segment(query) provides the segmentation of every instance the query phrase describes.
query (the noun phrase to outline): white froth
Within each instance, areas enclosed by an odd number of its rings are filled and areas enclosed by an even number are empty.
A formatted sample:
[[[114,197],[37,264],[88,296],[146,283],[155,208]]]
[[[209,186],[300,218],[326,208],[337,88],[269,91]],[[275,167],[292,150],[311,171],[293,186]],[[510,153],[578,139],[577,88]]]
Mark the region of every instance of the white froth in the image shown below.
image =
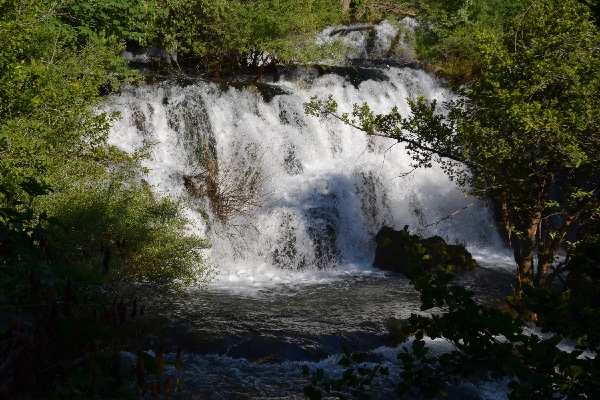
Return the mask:
[[[410,161],[402,146],[390,139],[370,137],[337,121],[305,116],[303,105],[313,96],[325,97],[331,94],[339,102],[340,112],[351,111],[353,103],[368,103],[377,112],[387,112],[397,105],[401,114],[408,115],[407,97],[422,96],[442,102],[453,96],[436,78],[422,71],[392,68],[384,71],[385,81],[366,80],[356,87],[342,77],[331,74],[306,82],[283,81],[266,88],[277,93],[266,101],[260,93],[264,88],[247,85],[242,88],[201,81],[186,85],[171,82],[132,88],[113,98],[109,106],[121,112],[123,118],[115,124],[110,135],[110,143],[131,152],[150,144],[150,158],[143,162],[150,171],[146,179],[159,193],[187,196],[182,177],[199,172],[198,148],[213,146],[220,168],[242,171],[247,167],[261,174],[261,207],[249,210],[242,216],[232,216],[226,224],[221,224],[204,201],[191,201],[186,213],[194,221],[196,233],[209,236],[212,247],[207,253],[219,271],[213,287],[239,289],[285,284],[321,282],[348,274],[370,273],[374,252],[374,236],[384,224],[400,230],[405,224],[425,235],[440,235],[450,242],[466,243],[483,264],[490,266],[506,265],[510,262],[495,228],[491,212],[482,203],[471,206],[450,219],[435,223],[476,200],[465,196],[445,175],[439,166],[411,172]]]

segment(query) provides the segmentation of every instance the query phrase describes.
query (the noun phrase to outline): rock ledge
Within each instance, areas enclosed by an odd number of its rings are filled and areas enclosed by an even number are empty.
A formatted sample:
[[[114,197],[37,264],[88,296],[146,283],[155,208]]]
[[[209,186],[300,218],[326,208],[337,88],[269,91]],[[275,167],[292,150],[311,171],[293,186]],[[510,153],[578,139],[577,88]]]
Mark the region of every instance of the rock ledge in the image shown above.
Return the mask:
[[[429,270],[434,270],[438,268],[443,268],[450,272],[462,272],[474,269],[477,265],[471,254],[467,251],[463,245],[451,245],[446,243],[443,238],[436,236],[422,239],[417,236],[408,234],[407,227],[400,231],[384,226],[380,230],[376,236],[376,240],[377,246],[373,266],[376,268],[389,271],[399,272],[405,274],[410,262],[411,257],[414,257],[414,246],[418,243],[422,245],[430,259],[425,260]]]

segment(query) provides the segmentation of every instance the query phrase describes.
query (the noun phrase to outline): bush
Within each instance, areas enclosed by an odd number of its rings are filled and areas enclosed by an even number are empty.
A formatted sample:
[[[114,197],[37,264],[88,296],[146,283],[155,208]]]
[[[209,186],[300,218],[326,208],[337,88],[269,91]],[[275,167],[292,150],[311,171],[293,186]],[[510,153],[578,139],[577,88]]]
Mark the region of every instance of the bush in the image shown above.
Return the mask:
[[[61,221],[62,229],[54,228],[53,233],[62,246],[69,250],[77,249],[78,257],[71,261],[82,268],[99,272],[107,283],[119,287],[136,283],[148,283],[165,288],[178,288],[201,285],[209,280],[211,273],[202,255],[202,250],[208,247],[208,242],[192,232],[193,227],[182,214],[183,204],[178,200],[153,194],[150,187],[133,176],[137,167],[114,167],[112,172],[98,171],[76,180],[68,181],[43,204]]]
[[[13,190],[19,190],[17,183],[28,177],[51,179],[56,169],[73,160],[85,160],[93,164],[106,157],[105,139],[111,122],[115,116],[95,112],[92,108],[102,101],[101,93],[116,89],[123,80],[135,79],[136,74],[128,71],[124,60],[118,56],[123,46],[115,37],[98,34],[89,35],[84,42],[77,43],[74,33],[57,19],[48,3],[28,1],[28,6],[21,9],[14,3],[12,11],[7,5],[6,14],[0,14],[0,42],[3,46],[0,55],[0,182],[11,185]],[[11,11],[16,22],[10,20]],[[25,9],[31,14],[23,14]]]

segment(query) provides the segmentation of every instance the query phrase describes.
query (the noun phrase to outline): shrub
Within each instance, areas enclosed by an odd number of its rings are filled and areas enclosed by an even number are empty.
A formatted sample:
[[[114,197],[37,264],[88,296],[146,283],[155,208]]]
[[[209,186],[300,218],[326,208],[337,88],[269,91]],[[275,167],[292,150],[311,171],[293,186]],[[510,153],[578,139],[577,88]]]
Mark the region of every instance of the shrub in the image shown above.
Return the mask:
[[[100,271],[104,280],[110,284],[119,287],[134,283],[149,283],[167,288],[179,288],[201,285],[210,279],[211,273],[202,255],[202,249],[208,248],[208,242],[192,232],[194,228],[182,214],[183,202],[167,196],[162,197],[152,193],[151,188],[133,175],[136,169],[131,170],[121,167],[109,172],[101,170],[76,180],[69,181],[48,199],[45,205],[61,222],[64,229],[54,229],[53,233],[66,249],[77,249],[80,255],[71,261],[87,269]]]

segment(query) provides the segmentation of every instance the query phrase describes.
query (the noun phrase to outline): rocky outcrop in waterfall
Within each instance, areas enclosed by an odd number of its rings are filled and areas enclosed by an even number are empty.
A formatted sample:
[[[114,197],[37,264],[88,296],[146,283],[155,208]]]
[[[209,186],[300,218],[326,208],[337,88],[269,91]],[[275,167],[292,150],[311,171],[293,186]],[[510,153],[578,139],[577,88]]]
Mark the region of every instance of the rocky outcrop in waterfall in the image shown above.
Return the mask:
[[[434,270],[438,268],[443,268],[451,272],[462,272],[474,269],[477,265],[471,254],[467,251],[463,245],[451,245],[446,243],[442,237],[436,235],[428,238],[418,238],[417,236],[408,234],[407,229],[398,231],[384,225],[380,230],[376,236],[376,242],[377,244],[373,266],[380,269],[406,274],[410,264],[410,260],[414,255],[415,244],[420,244],[429,258],[424,260],[430,270]]]

